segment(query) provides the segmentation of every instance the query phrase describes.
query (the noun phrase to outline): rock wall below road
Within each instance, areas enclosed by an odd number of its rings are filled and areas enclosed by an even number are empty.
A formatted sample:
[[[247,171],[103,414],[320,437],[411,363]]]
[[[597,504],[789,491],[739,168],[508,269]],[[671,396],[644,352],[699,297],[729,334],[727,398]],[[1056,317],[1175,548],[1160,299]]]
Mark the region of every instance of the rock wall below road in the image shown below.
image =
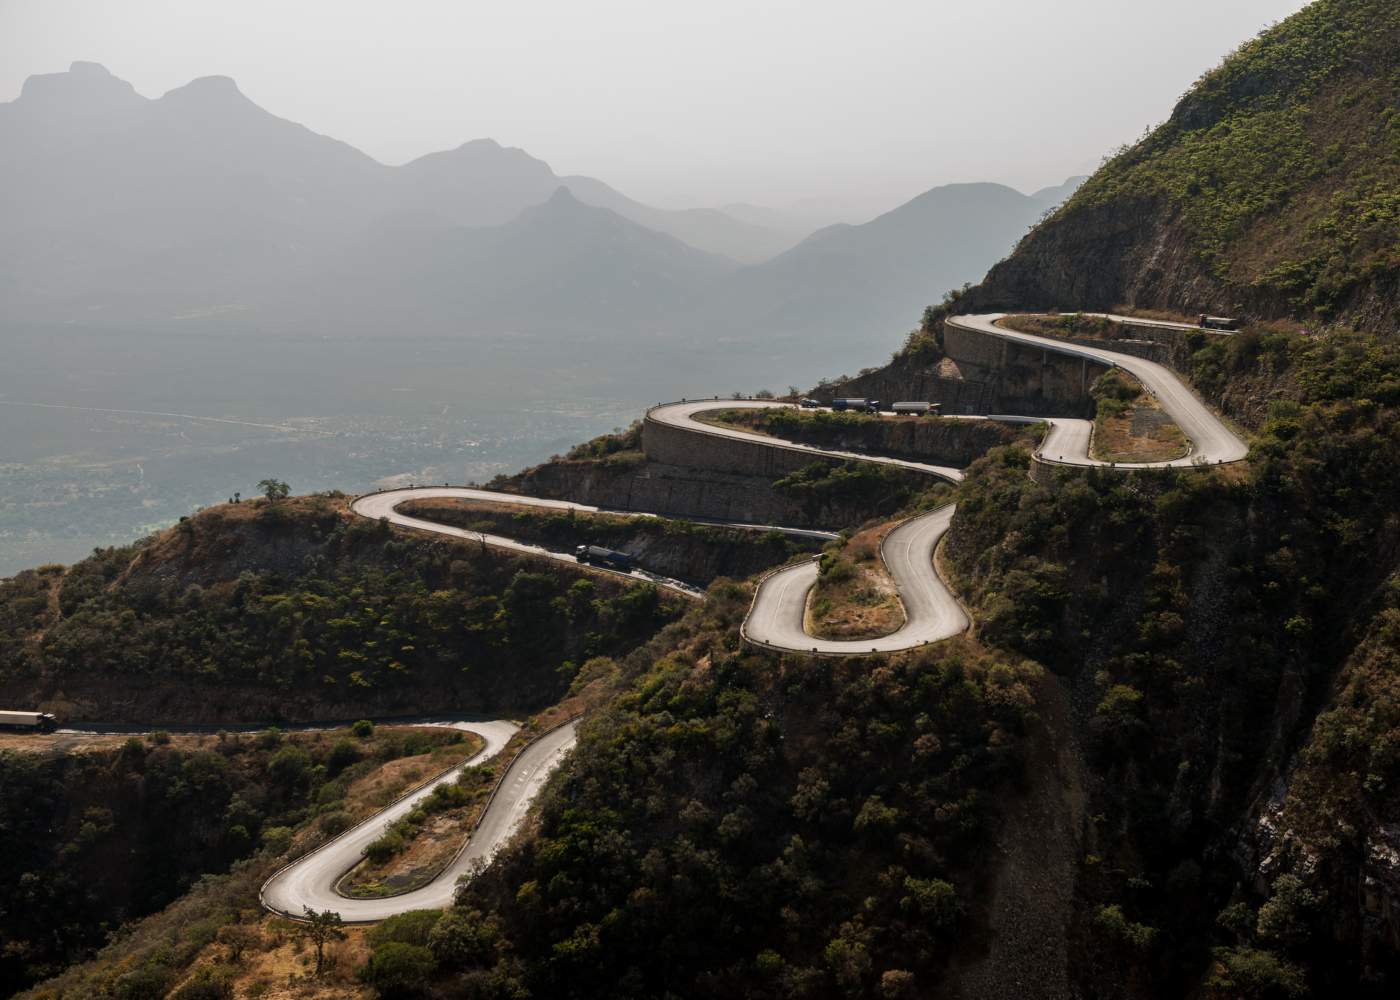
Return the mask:
[[[1036,416],[1091,416],[1095,407],[1088,391],[1097,378],[1109,370],[1108,366],[1003,339],[981,332],[946,326],[944,332],[944,347],[948,357],[961,367],[973,370],[981,369],[992,386],[989,412]]]
[[[493,488],[534,496],[564,499],[618,510],[646,512],[675,517],[829,530],[862,522],[869,513],[864,505],[833,502],[814,510],[810,504],[782,496],[773,487],[771,479],[655,462],[560,461],[538,466],[508,479],[494,481]]]
[[[751,441],[715,434],[701,433],[657,421],[648,417],[642,424],[642,448],[649,461],[661,464],[737,475],[762,477],[768,480],[780,478],[825,459],[809,452],[783,447],[775,442],[757,436]],[[723,402],[716,402],[716,409],[723,409]]]
[[[1011,443],[1024,433],[1024,428],[993,421],[951,418],[828,413],[790,410],[762,411],[743,410],[732,412],[735,424],[781,439],[823,448],[957,467],[965,467],[994,447]]]
[[[1095,407],[1088,390],[1108,366],[1010,342],[985,333],[945,327],[941,335],[941,352],[934,349],[922,356],[898,355],[890,365],[849,379],[821,386],[813,392],[823,401],[838,396],[874,398],[887,402],[918,399],[942,404],[945,413],[968,415],[1002,413],[1036,416],[1091,416]],[[1142,350],[1156,352],[1156,346],[1145,345]]]

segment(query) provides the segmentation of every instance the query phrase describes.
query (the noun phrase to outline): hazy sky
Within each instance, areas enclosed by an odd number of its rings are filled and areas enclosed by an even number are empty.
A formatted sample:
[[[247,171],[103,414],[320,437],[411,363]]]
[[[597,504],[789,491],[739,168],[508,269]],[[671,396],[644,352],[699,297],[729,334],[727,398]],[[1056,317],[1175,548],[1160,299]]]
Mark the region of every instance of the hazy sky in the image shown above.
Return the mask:
[[[487,135],[547,160],[560,173],[590,173],[637,197],[667,204],[755,201],[775,205],[813,196],[894,203],[938,183],[993,179],[1027,191],[1091,169],[1105,152],[1162,120],[1192,81],[1247,37],[1306,5],[1302,0],[911,0],[488,0],[0,0],[0,100],[12,100],[29,74],[63,70],[75,59],[98,61],[149,97],[201,75],[229,74],[257,104],[393,163]]]

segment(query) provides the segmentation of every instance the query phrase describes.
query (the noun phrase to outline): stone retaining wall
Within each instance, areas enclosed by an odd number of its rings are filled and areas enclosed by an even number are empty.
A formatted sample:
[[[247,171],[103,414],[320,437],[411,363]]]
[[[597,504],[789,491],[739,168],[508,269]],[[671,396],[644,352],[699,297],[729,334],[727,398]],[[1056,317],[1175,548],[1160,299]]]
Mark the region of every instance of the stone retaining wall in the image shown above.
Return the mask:
[[[648,462],[616,467],[592,462],[550,463],[530,470],[503,486],[526,495],[561,498],[623,511],[641,511],[668,516],[732,522],[779,525],[830,530],[830,526],[858,522],[865,512],[835,504],[824,510],[810,511],[801,504],[777,494],[768,479]]]
[[[993,384],[983,379],[943,377],[934,369],[892,372],[889,367],[836,384],[820,387],[813,392],[814,397],[827,404],[837,397],[854,397],[876,399],[889,403],[906,400],[925,401],[939,404],[944,414],[983,415],[992,411],[990,404],[993,397]]]
[[[817,462],[837,463],[841,461],[798,449],[788,448],[776,442],[756,437],[751,441],[685,429],[654,420],[648,415],[642,427],[642,449],[651,462],[731,474],[760,477],[771,481],[783,477]],[[718,401],[715,408],[723,409],[724,401]]]

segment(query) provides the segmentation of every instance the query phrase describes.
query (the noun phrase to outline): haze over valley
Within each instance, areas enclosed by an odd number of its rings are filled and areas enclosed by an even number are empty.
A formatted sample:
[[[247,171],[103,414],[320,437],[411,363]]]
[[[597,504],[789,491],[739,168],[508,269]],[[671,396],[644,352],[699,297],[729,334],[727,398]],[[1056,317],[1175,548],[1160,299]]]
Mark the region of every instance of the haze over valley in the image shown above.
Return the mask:
[[[1400,981],[1400,7],[1396,0],[1266,0],[742,3],[180,0],[0,0],[0,144],[0,1000],[1394,1000]]]
[[[122,542],[278,473],[303,490],[364,490],[388,482],[481,480],[543,460],[566,445],[631,421],[643,405],[682,396],[807,385],[863,366],[898,347],[929,301],[986,273],[1045,212],[1074,191],[1075,180],[1026,195],[996,183],[941,186],[860,224],[814,225],[809,214],[756,208],[667,210],[644,205],[593,178],[559,174],[527,152],[480,138],[393,168],[254,105],[229,78],[205,77],[151,100],[97,63],[75,63],[68,71],[29,78],[17,99],[0,108],[0,271],[7,363],[0,377],[0,574]]]

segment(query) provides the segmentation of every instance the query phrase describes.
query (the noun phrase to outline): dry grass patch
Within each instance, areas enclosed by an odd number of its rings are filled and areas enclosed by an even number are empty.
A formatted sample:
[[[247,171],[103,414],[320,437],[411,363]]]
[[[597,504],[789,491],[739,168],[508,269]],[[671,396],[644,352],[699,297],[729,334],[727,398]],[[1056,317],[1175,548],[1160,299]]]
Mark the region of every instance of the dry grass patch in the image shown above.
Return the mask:
[[[1140,382],[1115,369],[1100,377],[1091,392],[1098,403],[1090,456],[1101,461],[1124,462],[1148,462],[1169,461],[1185,456],[1189,449],[1187,440],[1175,423],[1161,408],[1155,396],[1144,391]]]
[[[437,878],[464,846],[505,763],[500,758],[513,757],[509,747],[496,759],[478,766],[464,769],[454,782],[437,788],[368,849],[368,855],[346,875],[339,886],[340,891],[351,897],[368,898],[396,895],[422,887]]]
[[[413,787],[451,767],[475,756],[484,747],[484,740],[474,733],[462,732],[462,741],[438,747],[427,753],[391,761],[350,785],[345,798],[346,808],[356,822],[382,809]]]
[[[895,525],[891,522],[863,529],[841,546],[832,545],[823,555],[817,584],[809,595],[805,625],[810,634],[825,639],[865,639],[888,635],[902,627],[907,619],[895,585],[879,555],[879,547],[885,536]]]
[[[267,913],[254,920],[236,925],[243,947],[236,952],[226,940],[217,940],[204,948],[176,985],[175,990],[212,972],[227,981],[236,1000],[353,1000],[374,995],[358,978],[358,971],[369,958],[368,927],[344,925],[345,940],[327,943],[321,976],[315,976],[315,948],[300,934],[296,923]]]

